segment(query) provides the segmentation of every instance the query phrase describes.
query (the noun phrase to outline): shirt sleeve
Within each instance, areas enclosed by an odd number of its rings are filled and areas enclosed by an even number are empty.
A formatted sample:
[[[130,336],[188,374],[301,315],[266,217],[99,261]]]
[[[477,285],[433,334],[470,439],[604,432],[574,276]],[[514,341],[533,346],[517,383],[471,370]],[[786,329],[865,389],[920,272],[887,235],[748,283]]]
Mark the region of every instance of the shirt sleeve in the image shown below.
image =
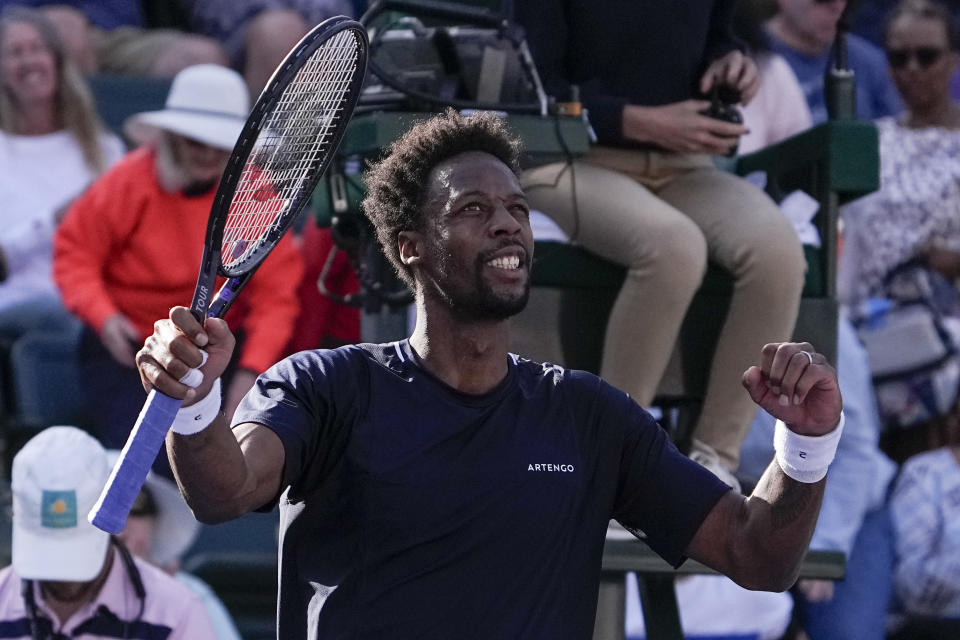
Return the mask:
[[[686,559],[685,552],[698,528],[720,498],[730,488],[707,470],[680,453],[654,419],[628,396],[604,383],[606,406],[601,412],[601,420],[605,426],[620,430],[620,461],[617,480],[617,488],[612,517],[632,531],[642,531],[648,545],[676,568]]]
[[[120,244],[133,232],[139,218],[137,202],[125,188],[123,173],[109,171],[74,201],[54,235],[53,248],[53,276],[66,308],[88,325],[98,331],[107,318],[118,311],[106,288],[103,275],[104,264]]]
[[[811,113],[796,75],[783,57],[772,52],[766,63],[768,72],[761,81],[770,81],[772,89],[769,93],[772,103],[765,116],[770,119],[768,145],[781,141],[813,126]]]
[[[364,352],[355,346],[330,351],[320,350],[300,352],[281,361],[262,374],[240,404],[233,418],[233,426],[247,422],[258,423],[274,431],[281,440],[285,455],[281,492],[290,487],[293,497],[305,492],[323,480],[328,469],[340,460],[353,425],[365,415],[369,385]],[[276,505],[276,500],[260,508],[267,510]]]

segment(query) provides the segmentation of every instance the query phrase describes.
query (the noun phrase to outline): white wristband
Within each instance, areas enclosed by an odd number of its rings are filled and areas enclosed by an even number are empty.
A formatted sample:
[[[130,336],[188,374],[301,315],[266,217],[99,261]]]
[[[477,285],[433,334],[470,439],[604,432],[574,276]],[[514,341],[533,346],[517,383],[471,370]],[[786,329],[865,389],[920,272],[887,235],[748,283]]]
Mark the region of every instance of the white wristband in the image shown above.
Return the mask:
[[[785,474],[796,481],[806,483],[815,483],[825,477],[828,467],[835,455],[845,422],[844,414],[841,410],[839,422],[835,429],[829,433],[819,436],[805,436],[791,431],[780,419],[775,423],[774,444],[777,462]]]
[[[216,378],[210,391],[205,397],[189,407],[182,407],[177,413],[171,428],[175,433],[182,435],[190,435],[198,433],[208,427],[218,415],[221,407],[221,385],[220,378]]]

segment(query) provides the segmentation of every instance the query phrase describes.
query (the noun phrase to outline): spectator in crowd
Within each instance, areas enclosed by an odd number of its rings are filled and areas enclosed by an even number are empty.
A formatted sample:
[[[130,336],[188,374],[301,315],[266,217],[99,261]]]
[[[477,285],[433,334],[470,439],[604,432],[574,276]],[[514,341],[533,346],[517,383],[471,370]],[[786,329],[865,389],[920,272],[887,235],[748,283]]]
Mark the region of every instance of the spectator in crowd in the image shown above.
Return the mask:
[[[904,464],[891,498],[891,511],[896,543],[896,563],[894,577],[894,587],[896,598],[897,628],[892,637],[898,640],[924,640],[928,638],[956,638],[960,632],[960,431],[957,420],[953,418],[946,431],[946,445],[911,457]]]
[[[0,571],[0,624],[5,638],[22,639],[83,637],[92,639],[145,638],[168,640],[190,640],[216,637],[199,598],[168,575],[144,561],[133,557],[123,543],[87,523],[86,514],[96,501],[109,474],[105,450],[93,437],[74,427],[49,427],[30,440],[15,456],[12,469],[13,517],[12,566]]]
[[[99,73],[142,75],[171,78],[188,66],[206,63],[227,65],[228,59],[222,47],[215,39],[173,28],[147,28],[140,3],[124,0],[0,0],[0,4],[27,4],[41,9],[56,26],[67,47],[83,72],[88,74]]]
[[[284,57],[307,31],[315,25],[332,16],[353,14],[353,3],[349,0],[184,0],[190,9],[192,27],[195,32],[209,36],[223,43],[234,68],[241,69],[252,95],[257,95]]]
[[[576,11],[555,0],[530,0],[514,5],[549,92],[563,99],[576,84],[600,143],[580,160],[532,169],[523,176],[524,187],[533,208],[552,216],[574,242],[629,269],[607,323],[600,375],[645,405],[651,402],[668,363],[686,310],[704,275],[708,258],[729,270],[736,284],[712,360],[702,410],[694,430],[691,456],[732,486],[739,486],[735,476],[740,446],[757,408],[735,388],[738,374],[763,344],[789,338],[795,323],[806,265],[796,234],[771,199],[743,179],[716,168],[710,156],[728,154],[748,128],[704,115],[710,103],[699,97],[724,85],[749,103],[757,89],[757,66],[737,49],[728,25],[734,0],[702,0],[692,5],[664,0],[629,9],[612,2],[591,3],[589,10]]]
[[[202,601],[216,633],[213,640],[240,640],[240,636],[230,615],[221,601],[207,584],[192,574],[181,570],[181,560],[197,537],[200,527],[187,506],[174,483],[154,473],[150,472],[128,515],[125,528],[117,537],[134,556],[147,561],[171,575],[187,587]],[[109,450],[107,454],[108,466],[113,467],[119,457],[119,451]]]
[[[837,35],[837,25],[846,8],[847,0],[777,0],[778,11],[766,24],[771,49],[784,57],[793,69],[798,78],[811,111],[814,123],[824,122],[828,117],[824,91],[824,78],[831,59],[831,48]],[[856,77],[857,93],[856,97],[858,116],[863,119],[873,119],[898,113],[901,109],[901,104],[886,72],[882,52],[858,35],[850,34],[847,38],[848,62]]]
[[[134,354],[150,331],[156,318],[164,316],[171,305],[191,300],[200,261],[204,234],[218,181],[248,113],[248,93],[240,75],[217,65],[198,65],[184,70],[174,79],[164,110],[136,114],[126,121],[125,132],[132,139],[146,145],[133,151],[97,181],[71,206],[54,239],[54,276],[65,303],[85,324],[80,346],[82,369],[97,434],[108,448],[121,448],[145,398],[135,367]],[[231,322],[240,323],[245,340],[225,393],[224,409],[231,414],[256,377],[280,356],[291,335],[299,307],[296,294],[303,266],[292,237],[286,237],[268,257],[228,315]],[[169,475],[161,454],[157,469]]]
[[[330,229],[318,227],[313,219],[308,219],[300,231],[300,249],[304,262],[304,274],[297,295],[301,305],[300,313],[294,324],[295,329],[286,350],[290,353],[313,348],[333,348],[347,344],[357,343],[361,340],[360,309],[355,306],[348,306],[322,293],[319,287],[321,278],[325,289],[335,297],[347,298],[358,293],[359,285],[353,265],[346,252],[336,247]]]
[[[752,152],[790,137],[807,129],[812,126],[812,116],[796,75],[783,57],[772,50],[763,29],[762,14],[753,1],[741,0],[736,5],[732,26],[734,35],[746,44],[757,67],[758,79],[757,92],[751,101],[741,107],[741,112],[748,132],[740,138],[738,153],[743,154]]]
[[[0,337],[8,344],[27,331],[37,329],[54,332],[76,332],[79,327],[62,305],[52,275],[52,240],[56,224],[66,207],[88,184],[123,155],[122,141],[102,128],[88,90],[52,25],[39,12],[25,7],[6,7],[0,14],[0,203],[0,321]]]
[[[886,44],[891,76],[906,105],[906,111],[899,117],[888,117],[877,120],[880,140],[881,185],[878,191],[844,208],[845,251],[840,264],[839,294],[845,305],[854,306],[871,297],[885,296],[884,283],[889,273],[902,264],[917,259],[952,281],[960,275],[960,217],[956,214],[960,203],[960,106],[949,95],[949,81],[959,62],[960,37],[951,14],[941,6],[927,0],[908,0],[899,5],[888,26]]]
[[[912,0],[899,4],[889,23],[886,42],[891,74],[907,108],[902,116],[878,119],[881,171],[879,190],[844,207],[844,248],[838,267],[838,297],[855,319],[867,320],[872,298],[904,303],[913,300],[919,292],[928,291],[929,309],[937,309],[943,325],[943,338],[960,345],[960,312],[952,283],[960,274],[960,108],[950,97],[949,82],[957,67],[959,38],[951,12],[928,0]],[[951,412],[957,398],[960,370],[955,356],[942,363],[877,384],[879,407],[884,422],[900,427],[919,426]],[[892,455],[900,460],[917,448],[914,439],[924,440],[924,429],[899,429],[891,435]]]
[[[166,441],[183,494],[202,521],[221,521],[280,501],[282,530],[278,638],[330,636],[517,637],[534,628],[544,637],[589,638],[593,633],[604,536],[611,516],[645,535],[647,544],[676,566],[688,554],[752,589],[784,589],[795,580],[820,504],[827,469],[843,424],[836,373],[808,343],[765,344],[759,363],[738,376],[754,401],[780,418],[778,455],[748,500],[676,450],[658,424],[627,395],[589,374],[536,363],[508,354],[510,317],[522,311],[528,297],[533,243],[528,207],[518,180],[519,146],[495,114],[461,115],[452,110],[412,127],[367,174],[365,208],[388,259],[416,295],[417,323],[409,340],[299,353],[263,374],[236,413],[232,433],[221,413],[217,377],[231,357],[234,341],[225,323],[210,317],[201,325],[184,306],[172,309],[137,356],[144,383],[189,403]],[[196,389],[177,382],[202,362],[201,345],[209,356]]]

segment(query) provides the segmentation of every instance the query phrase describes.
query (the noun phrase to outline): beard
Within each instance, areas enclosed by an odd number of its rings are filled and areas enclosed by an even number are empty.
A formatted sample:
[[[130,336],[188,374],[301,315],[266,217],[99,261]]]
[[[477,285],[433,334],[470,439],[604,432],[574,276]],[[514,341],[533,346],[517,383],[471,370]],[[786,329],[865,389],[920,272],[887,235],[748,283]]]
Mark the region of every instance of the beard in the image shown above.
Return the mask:
[[[528,275],[522,291],[519,295],[497,293],[483,278],[483,270],[493,251],[478,256],[471,268],[463,264],[458,264],[448,252],[438,249],[434,257],[440,273],[445,275],[444,280],[436,280],[435,290],[451,311],[456,319],[466,322],[475,321],[500,321],[505,320],[519,313],[526,307],[530,292],[529,263],[525,261],[524,268]],[[450,280],[456,273],[472,270],[473,282],[471,287],[458,287]],[[453,286],[442,286],[448,284]]]

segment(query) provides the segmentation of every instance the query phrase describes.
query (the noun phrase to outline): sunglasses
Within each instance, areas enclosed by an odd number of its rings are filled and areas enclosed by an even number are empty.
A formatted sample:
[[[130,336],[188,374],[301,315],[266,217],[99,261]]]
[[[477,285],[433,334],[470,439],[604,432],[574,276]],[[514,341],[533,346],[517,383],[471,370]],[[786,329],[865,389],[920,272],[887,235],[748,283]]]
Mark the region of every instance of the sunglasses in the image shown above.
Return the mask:
[[[945,51],[943,49],[934,47],[920,47],[913,49],[887,49],[886,54],[890,67],[897,69],[905,67],[909,62],[911,58],[915,59],[919,67],[923,69],[927,69],[938,61]]]

